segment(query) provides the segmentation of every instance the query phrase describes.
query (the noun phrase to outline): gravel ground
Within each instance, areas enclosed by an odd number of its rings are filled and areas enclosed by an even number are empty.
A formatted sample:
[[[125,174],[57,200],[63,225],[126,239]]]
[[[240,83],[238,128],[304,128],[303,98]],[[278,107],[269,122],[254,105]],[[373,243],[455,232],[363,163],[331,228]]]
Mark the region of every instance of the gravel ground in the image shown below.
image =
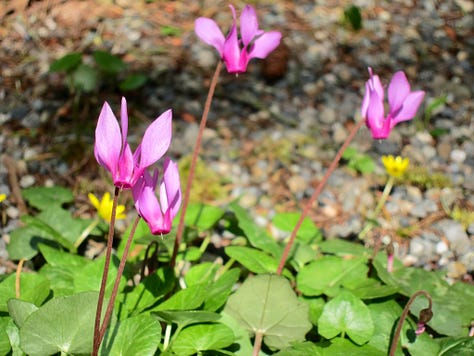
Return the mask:
[[[472,281],[474,269],[474,73],[474,7],[471,1],[417,1],[401,0],[388,2],[360,1],[298,1],[291,5],[284,1],[258,3],[261,28],[282,30],[285,38],[277,56],[262,63],[252,60],[248,72],[237,77],[222,73],[213,103],[205,136],[202,157],[210,174],[219,182],[223,194],[216,196],[204,191],[201,198],[224,203],[239,196],[242,205],[254,211],[259,223],[267,226],[276,212],[298,210],[310,196],[354,122],[361,119],[359,112],[368,65],[372,67],[386,85],[396,70],[405,70],[413,89],[426,90],[425,100],[414,122],[397,126],[387,141],[373,141],[367,129],[362,127],[351,146],[373,158],[377,165],[375,173],[365,175],[352,171],[344,163],[336,170],[311,216],[328,238],[354,239],[364,224],[364,218],[374,209],[385,182],[384,170],[380,162],[381,154],[404,155],[415,171],[410,180],[396,185],[379,220],[381,227],[377,229],[384,243],[394,240],[398,256],[408,265],[422,266],[427,269],[446,269],[450,278]],[[188,155],[192,149],[210,78],[217,59],[214,49],[200,42],[193,33],[193,20],[199,16],[213,17],[222,25],[230,23],[230,12],[222,1],[208,0],[201,9],[195,2],[172,2],[165,6],[153,3],[118,1],[113,5],[98,5],[93,1],[68,1],[32,2],[28,8],[0,9],[4,21],[0,31],[3,53],[0,57],[0,125],[0,152],[13,160],[20,188],[50,183],[71,186],[77,193],[79,204],[86,205],[86,187],[108,190],[92,157],[93,129],[102,102],[107,99],[117,113],[120,94],[107,87],[82,97],[82,106],[76,110],[61,75],[48,73],[50,62],[73,50],[88,54],[92,48],[102,48],[122,57],[133,69],[148,73],[149,80],[145,87],[127,95],[132,116],[136,118],[132,140],[139,136],[147,122],[169,107],[174,111],[174,134],[171,153],[176,159]],[[0,259],[8,260],[4,246],[22,211],[12,191],[12,168],[3,162],[0,166],[0,191],[10,197],[3,205],[3,230],[0,242]],[[361,8],[363,29],[355,32],[341,22],[344,8],[352,2]],[[163,35],[163,26],[177,27],[181,34],[180,38]],[[424,117],[429,104],[444,97],[444,103]],[[452,214],[456,207],[471,217],[462,220]],[[402,237],[398,232],[409,227],[409,233]],[[72,2],[77,16],[70,17]],[[93,10],[84,4],[95,3]]]

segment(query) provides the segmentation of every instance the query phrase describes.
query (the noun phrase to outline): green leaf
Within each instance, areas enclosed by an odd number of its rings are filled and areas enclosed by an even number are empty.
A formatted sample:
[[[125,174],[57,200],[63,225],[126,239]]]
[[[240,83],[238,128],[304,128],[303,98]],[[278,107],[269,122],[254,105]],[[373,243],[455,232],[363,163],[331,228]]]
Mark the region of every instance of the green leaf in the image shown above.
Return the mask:
[[[123,298],[123,303],[128,313],[132,315],[137,314],[156,304],[166,296],[172,289],[175,282],[174,271],[169,268],[159,268],[156,272],[146,277],[130,291],[121,295]]]
[[[309,244],[313,243],[322,239],[322,234],[318,227],[314,223],[310,218],[306,217],[303,221],[300,228],[297,233],[297,238]],[[277,213],[273,218],[272,222],[275,227],[283,231],[292,232],[301,215],[300,213]]]
[[[295,344],[291,347],[277,352],[274,356],[323,356],[323,349],[317,346],[311,342],[306,341],[304,342]]]
[[[98,50],[93,53],[94,59],[99,68],[104,72],[111,74],[117,74],[126,69],[127,65],[118,57],[107,52]]]
[[[98,85],[98,74],[97,70],[90,66],[86,64],[80,64],[78,68],[72,73],[72,82],[75,89],[81,91],[87,92],[92,92]]]
[[[134,74],[127,76],[125,80],[121,81],[119,84],[119,89],[123,91],[129,91],[137,89],[141,87],[147,82],[148,78],[146,75],[142,74]]]
[[[348,291],[344,291],[327,303],[324,308],[321,316],[318,322],[318,330],[321,335],[330,340],[341,333],[346,334],[357,344],[361,345],[370,340],[374,332],[374,325],[368,308],[363,302]]]
[[[372,250],[366,248],[362,245],[358,243],[351,242],[340,239],[329,239],[331,240],[326,240],[320,243],[319,246],[322,251],[326,253],[333,254],[340,256],[365,256],[369,257],[372,253]]]
[[[179,28],[174,26],[166,25],[164,25],[160,27],[160,34],[166,36],[180,36],[182,32],[183,31]]]
[[[448,338],[441,343],[441,348],[437,356],[472,356],[474,351],[474,337],[463,337],[461,338]]]
[[[204,301],[207,294],[206,286],[201,284],[197,284],[189,287],[185,289],[180,290],[171,296],[170,298],[151,310],[151,311],[174,310],[189,310],[196,309],[202,305]]]
[[[20,299],[24,301],[33,303],[37,306],[41,305],[47,298],[50,292],[50,283],[46,278],[36,273],[21,273],[20,278]],[[9,299],[16,298],[15,290],[16,274],[11,274],[0,283],[0,312],[7,312],[8,310],[7,303]]]
[[[34,187],[26,188],[22,190],[22,195],[25,200],[32,206],[40,210],[44,210],[52,207],[53,206],[60,207],[64,204],[73,202],[74,198],[73,194],[71,190],[63,187],[56,186],[52,187]]]
[[[346,355],[355,356],[386,356],[388,352],[381,352],[369,345],[364,345],[360,346],[355,344],[347,339],[341,338],[337,338],[332,340],[330,346],[324,345],[323,352],[323,356],[348,356]]]
[[[300,299],[309,304],[309,313],[310,311],[309,318],[310,320],[313,325],[317,325],[319,319],[326,303],[324,299],[325,298],[302,298]]]
[[[235,318],[228,314],[224,312],[221,313],[221,318],[219,322],[229,327],[233,332],[235,337],[234,344],[238,345],[234,351],[235,356],[247,356],[252,354],[253,346],[250,339],[248,332]]]
[[[176,311],[171,310],[167,311],[156,311],[152,313],[155,316],[161,321],[170,324],[172,323],[177,324],[180,329],[192,324],[212,322],[218,321],[222,317],[218,314],[213,312],[197,310],[186,310]]]
[[[309,309],[306,303],[298,299],[286,278],[275,275],[258,275],[246,280],[238,290],[229,298],[224,311],[235,319],[252,334],[258,333],[263,334],[265,344],[271,348],[281,349],[289,346],[294,342],[304,341],[306,333],[312,328],[309,318]]]
[[[0,317],[0,355],[8,355],[11,349],[10,340],[6,330],[8,325],[12,318],[8,317]]]
[[[197,325],[192,325],[185,328],[180,332],[172,344],[172,349],[176,354],[184,356],[190,355],[199,354],[203,351],[210,350],[218,350],[231,345],[234,341],[234,334],[230,328],[222,324],[201,324]]]
[[[75,252],[76,250],[73,244],[69,241],[59,232],[42,220],[40,218],[27,215],[24,215],[21,219],[26,225],[33,227],[37,230],[41,230],[48,238],[57,242],[70,251]]]
[[[20,345],[20,341],[19,328],[17,327],[12,319],[10,319],[10,320],[6,326],[5,330],[8,336],[10,342],[11,348],[11,355],[14,356],[25,356],[25,354],[21,349]]]
[[[234,202],[229,205],[230,210],[234,213],[238,221],[239,226],[242,230],[249,241],[251,245],[261,250],[269,253],[273,256],[277,258],[281,257],[282,249],[275,240],[267,234],[267,232],[258,226],[252,219],[249,213],[243,208]]]
[[[362,155],[356,160],[355,161],[355,169],[360,172],[364,174],[368,174],[373,172],[375,169],[376,165],[372,158],[370,156],[366,155]]]
[[[58,267],[72,272],[73,271],[83,268],[90,263],[90,260],[78,255],[76,255],[62,251],[44,244],[40,244],[38,247],[42,255],[48,264],[54,267]]]
[[[192,285],[199,284],[211,284],[215,277],[216,273],[220,266],[214,263],[208,262],[203,263],[192,266],[186,274],[184,278],[185,282],[188,287]]]
[[[208,292],[204,304],[204,310],[215,311],[222,307],[225,303],[233,288],[237,282],[240,275],[240,270],[237,268],[235,268],[227,271],[219,277],[219,279],[208,287]]]
[[[50,355],[59,352],[70,354],[88,354],[92,351],[93,329],[98,298],[97,292],[86,292],[70,296],[55,298],[49,301],[28,317],[20,329],[20,337],[22,350],[29,355],[34,356]]]
[[[317,296],[324,294],[330,296],[334,296],[338,294],[342,286],[353,288],[364,283],[367,277],[368,268],[366,264],[367,260],[363,257],[349,259],[345,259],[337,256],[323,256],[302,268],[297,275],[297,282],[298,288],[305,296]]]
[[[357,155],[358,155],[358,151],[355,147],[351,147],[351,146],[345,149],[342,155],[342,158],[346,160],[349,160]]]
[[[202,204],[196,203],[191,203],[188,207],[185,218],[185,224],[188,226],[192,226],[196,227],[200,230],[208,230],[215,226],[222,217],[224,215],[224,211],[220,208],[209,205]]]
[[[47,233],[34,227],[30,226],[24,226],[26,227],[21,227],[14,230],[10,233],[10,241],[7,246],[7,250],[9,254],[10,259],[14,260],[18,260],[23,259],[28,260],[32,258],[37,255],[38,251],[38,245],[40,242],[43,243],[50,242],[51,239]]]
[[[99,352],[100,355],[139,355],[144,356],[149,355],[151,356],[155,354],[161,339],[161,325],[154,317],[142,314],[125,320],[109,328],[106,333]]]
[[[69,72],[73,70],[79,66],[82,61],[82,55],[79,53],[70,53],[54,61],[50,66],[49,71],[52,72],[59,72],[64,71]]]
[[[22,326],[29,315],[30,316],[34,312],[39,309],[35,304],[31,303],[18,299],[10,299],[7,303],[10,316],[12,317],[15,323],[18,327]]]
[[[254,273],[260,274],[267,273],[275,273],[278,267],[279,261],[264,252],[252,248],[240,246],[226,246],[225,249],[225,253],[230,257],[237,261],[249,270]],[[289,274],[288,270],[285,270],[284,275],[288,275]]]

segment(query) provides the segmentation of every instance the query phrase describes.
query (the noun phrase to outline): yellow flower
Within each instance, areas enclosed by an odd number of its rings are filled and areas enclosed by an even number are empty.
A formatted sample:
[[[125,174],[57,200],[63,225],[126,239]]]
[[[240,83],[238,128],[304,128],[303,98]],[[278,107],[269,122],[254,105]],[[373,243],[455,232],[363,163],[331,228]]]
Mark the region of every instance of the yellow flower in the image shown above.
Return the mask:
[[[407,158],[403,158],[400,156],[395,157],[391,155],[387,155],[389,156],[382,156],[381,160],[388,174],[393,177],[401,177],[404,173],[408,167],[409,163],[409,159]]]
[[[0,203],[4,201],[6,198],[6,194],[0,194]]]
[[[103,196],[100,202],[94,194],[90,193],[88,195],[89,199],[91,203],[96,209],[100,217],[105,221],[110,223],[112,213],[113,201],[111,198],[110,193],[106,192]],[[118,220],[126,218],[125,212],[125,205],[118,205],[116,212],[116,219]]]

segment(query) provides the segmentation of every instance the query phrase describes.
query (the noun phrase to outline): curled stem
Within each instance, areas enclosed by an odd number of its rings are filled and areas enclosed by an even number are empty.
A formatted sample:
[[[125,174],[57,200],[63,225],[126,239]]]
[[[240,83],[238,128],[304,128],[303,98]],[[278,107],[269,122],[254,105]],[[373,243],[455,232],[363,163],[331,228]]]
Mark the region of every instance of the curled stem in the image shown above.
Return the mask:
[[[419,323],[421,322],[424,324],[428,322],[431,318],[432,314],[432,299],[429,293],[423,290],[420,290],[413,294],[408,301],[404,308],[401,316],[398,322],[391,345],[389,353],[389,356],[394,356],[396,351],[401,332],[403,324],[409,312],[411,306],[418,296],[423,295],[428,299],[429,304],[427,309],[421,310],[419,319]]]
[[[101,317],[106,285],[110,264],[110,260],[112,251],[115,221],[116,213],[118,202],[118,198],[120,190],[120,187],[115,187],[111,218],[110,221],[107,242],[106,254],[104,268],[102,277],[97,306],[95,320],[94,328],[94,332],[93,347],[92,356],[97,356],[101,341],[100,332],[100,321]]]
[[[349,144],[353,139],[360,128],[365,122],[365,120],[361,120],[354,126],[334,158],[322,179],[319,183],[313,194],[305,206],[301,215],[294,228],[286,245],[280,260],[277,271],[277,275],[281,275],[287,260],[290,251],[294,243],[297,234],[304,220],[308,214],[314,203],[317,199],[325,186],[329,178],[337,166],[345,150]]]
[[[204,130],[206,126],[208,116],[212,100],[222,66],[222,61],[219,61],[212,78],[204,108],[194,149],[192,159],[190,165],[189,172],[182,203],[181,212],[176,234],[172,256],[170,262],[170,266],[174,269],[176,262],[176,258],[182,238],[184,230],[184,221],[190,197],[190,192],[195,172],[199,152]]]
[[[101,343],[108,325],[113,309],[115,301],[117,295],[120,282],[129,252],[130,246],[138,224],[140,220],[140,215],[135,220],[126,243],[121,260],[120,261],[117,273],[112,292],[100,330],[99,337],[99,345]]]

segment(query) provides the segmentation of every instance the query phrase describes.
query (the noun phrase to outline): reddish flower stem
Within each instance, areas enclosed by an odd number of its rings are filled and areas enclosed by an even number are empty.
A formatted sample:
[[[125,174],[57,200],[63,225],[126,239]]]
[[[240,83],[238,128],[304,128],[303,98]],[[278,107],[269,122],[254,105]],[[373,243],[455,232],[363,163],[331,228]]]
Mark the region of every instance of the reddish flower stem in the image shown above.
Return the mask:
[[[307,203],[301,215],[294,228],[286,245],[280,260],[277,271],[277,275],[281,275],[287,260],[290,251],[294,243],[297,234],[304,220],[308,214],[314,203],[317,199],[325,186],[329,178],[337,166],[341,158],[343,153],[349,144],[353,139],[360,128],[365,122],[365,120],[360,120],[352,129],[345,141],[337,153],[319,184],[318,185],[310,199]]]
[[[118,203],[118,198],[120,190],[120,187],[115,187],[111,218],[110,220],[107,244],[105,261],[98,301],[96,312],[94,328],[94,332],[93,347],[92,356],[97,356],[100,345],[101,340],[100,333],[100,323],[107,279],[110,265],[110,261],[113,243],[114,231],[115,220],[117,207]]]
[[[398,322],[391,345],[389,352],[389,356],[394,356],[397,348],[403,324],[405,320],[408,315],[410,308],[412,304],[418,296],[423,295],[428,299],[429,306],[428,307],[429,310],[432,310],[432,299],[429,293],[421,289],[411,296],[406,305]]]
[[[133,237],[135,233],[136,229],[141,217],[138,215],[134,222],[132,227],[124,249],[123,253],[118,269],[112,292],[102,324],[100,328],[99,339],[99,345],[101,343],[106,331],[112,313],[120,282],[126,262]]]
[[[208,116],[212,100],[222,66],[222,61],[219,61],[214,73],[211,81],[200,124],[191,162],[182,205],[180,217],[177,229],[173,252],[170,262],[171,269],[175,267],[177,255],[184,231],[184,221],[188,204],[189,203],[190,193],[195,172],[199,152],[204,130],[206,126]]]

